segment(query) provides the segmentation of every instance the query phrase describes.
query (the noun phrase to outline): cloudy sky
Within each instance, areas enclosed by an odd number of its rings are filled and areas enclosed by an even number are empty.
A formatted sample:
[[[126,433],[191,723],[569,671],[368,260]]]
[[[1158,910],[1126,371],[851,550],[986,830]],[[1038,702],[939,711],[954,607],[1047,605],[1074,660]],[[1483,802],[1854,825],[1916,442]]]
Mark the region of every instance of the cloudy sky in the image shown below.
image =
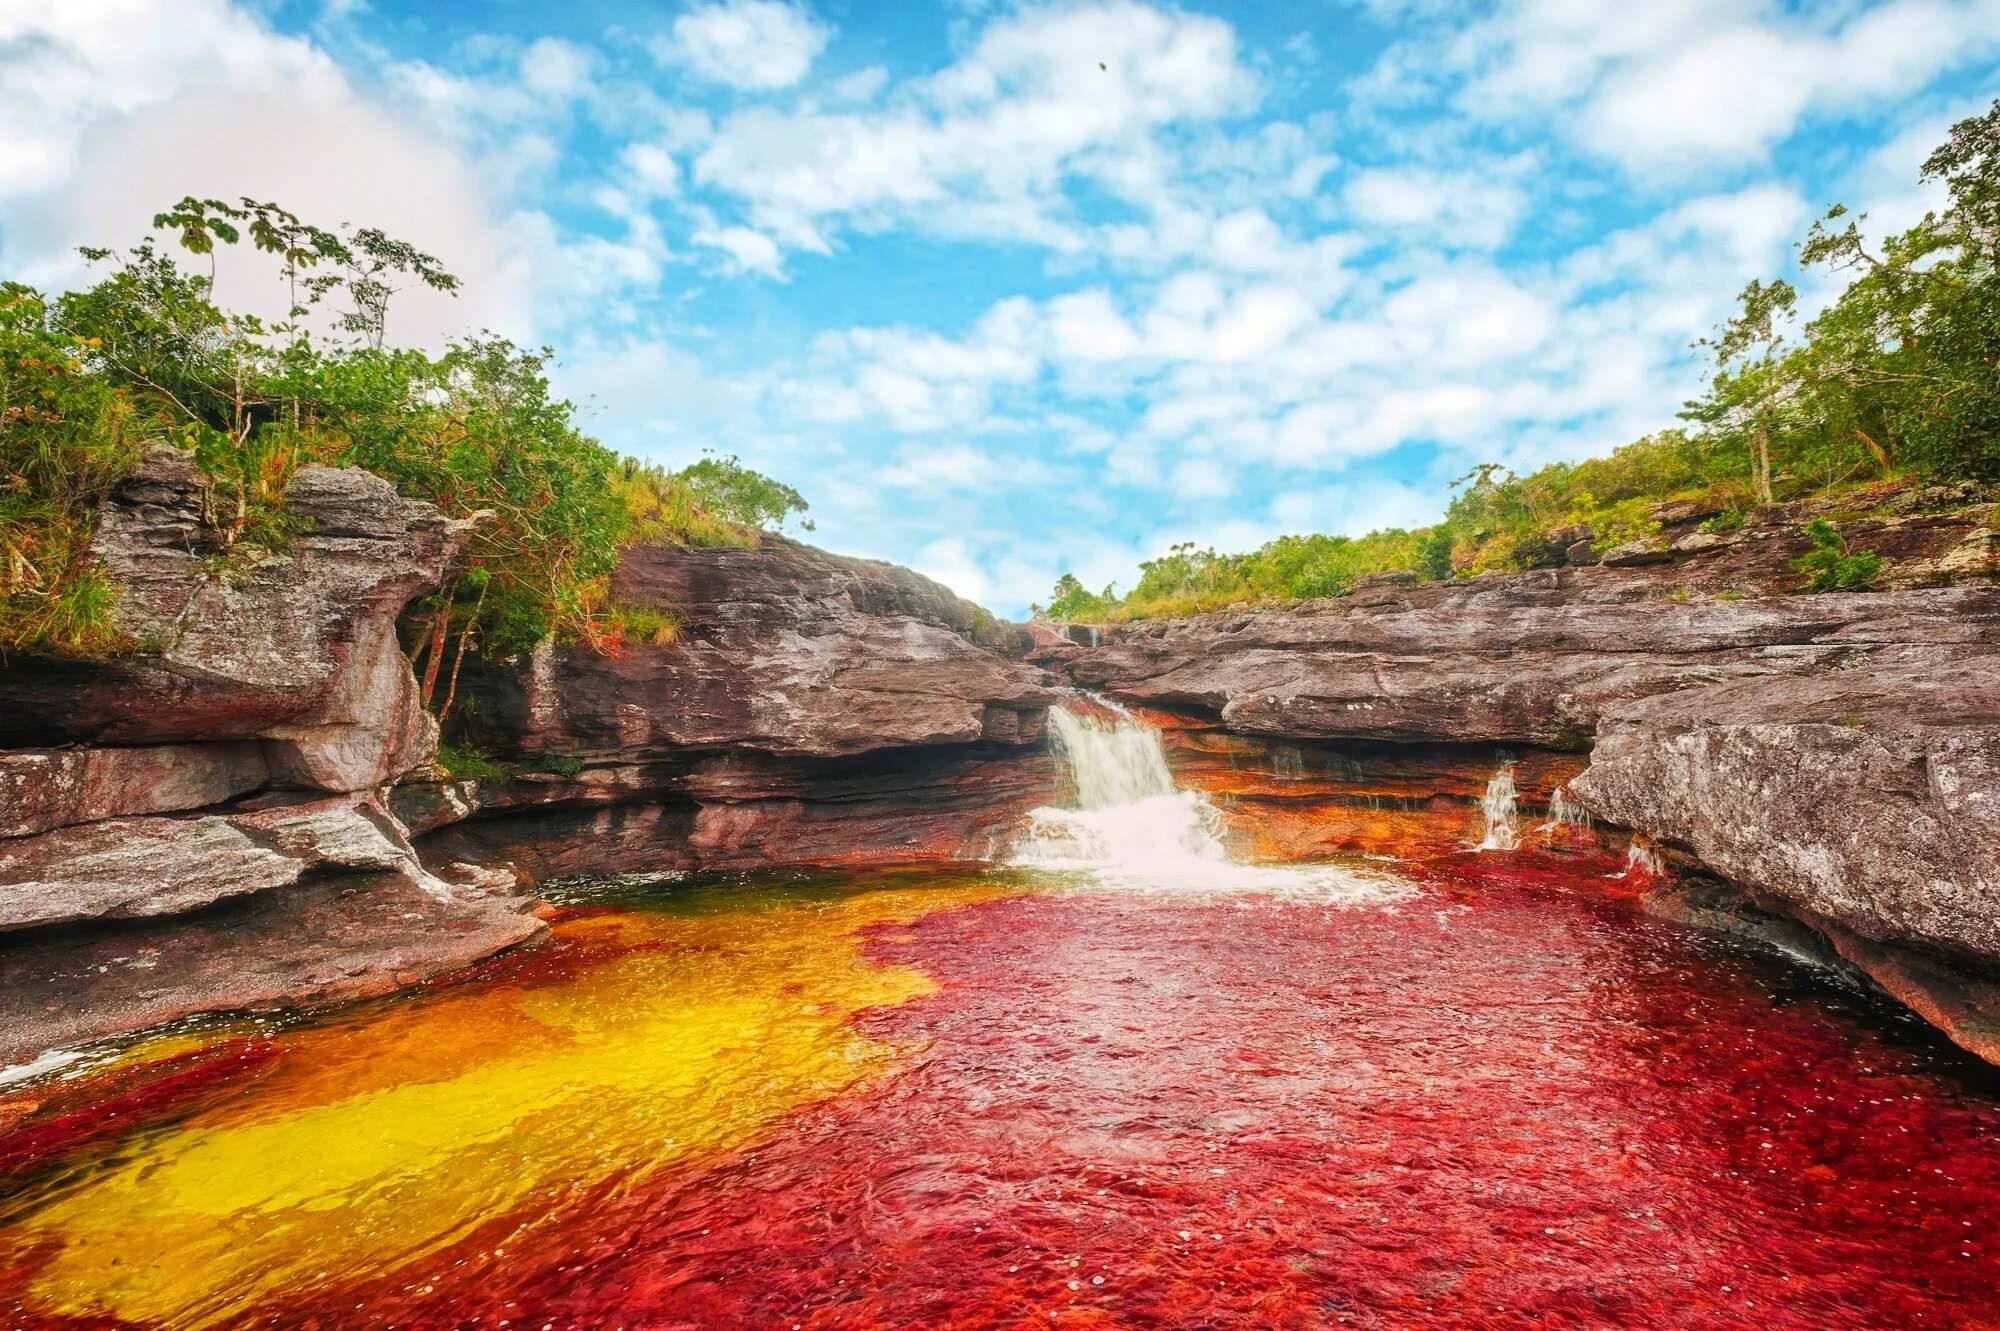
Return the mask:
[[[396,306],[391,334],[425,342],[483,326],[557,347],[561,385],[608,444],[675,465],[714,447],[792,482],[809,497],[823,545],[908,562],[1003,612],[1018,613],[1062,572],[1129,585],[1137,562],[1180,540],[1243,549],[1286,531],[1350,531],[1429,521],[1470,463],[1586,456],[1666,424],[1700,379],[1688,349],[1747,278],[1789,272],[1792,242],[1825,205],[1844,199],[1892,226],[1922,213],[1916,166],[1950,122],[2000,95],[2000,0],[1649,0],[1318,0],[1250,5],[728,0],[0,0],[0,274],[56,287],[78,281],[74,244],[130,242],[161,205],[187,193],[272,197],[314,220],[378,224],[437,253],[468,282],[465,296]]]

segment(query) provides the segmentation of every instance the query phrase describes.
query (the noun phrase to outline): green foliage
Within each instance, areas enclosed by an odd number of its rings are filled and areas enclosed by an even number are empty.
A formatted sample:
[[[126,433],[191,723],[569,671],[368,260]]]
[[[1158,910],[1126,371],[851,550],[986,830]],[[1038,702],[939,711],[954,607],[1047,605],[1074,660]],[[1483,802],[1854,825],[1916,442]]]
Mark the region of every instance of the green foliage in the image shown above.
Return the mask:
[[[804,514],[809,506],[796,490],[748,468],[735,457],[710,454],[674,475],[698,505],[712,514],[747,527],[780,527],[793,513]],[[814,524],[804,520],[801,526],[810,531]]]
[[[114,482],[139,456],[140,426],[128,395],[86,366],[95,348],[59,326],[46,299],[26,287],[0,284],[0,655],[19,650],[97,654],[123,645],[113,621],[114,599],[110,587],[88,561],[95,509]]]
[[[577,776],[583,770],[584,761],[576,755],[548,753],[544,752],[527,756],[522,763],[524,770],[569,778]]]
[[[505,778],[508,774],[492,757],[473,745],[460,743],[441,743],[438,747],[436,761],[450,776],[462,780],[497,780]]]
[[[448,712],[468,648],[507,654],[554,635],[612,650],[630,634],[671,635],[660,616],[640,626],[606,613],[609,579],[622,545],[640,539],[740,545],[806,507],[801,495],[729,458],[707,458],[678,473],[621,458],[576,428],[574,408],[550,391],[550,353],[486,335],[457,340],[439,354],[384,346],[392,298],[414,285],[452,293],[459,284],[434,258],[376,229],[319,229],[272,203],[188,198],[155,218],[206,271],[191,271],[149,239],[121,257],[97,248],[83,253],[106,271],[94,285],[52,301],[22,286],[0,287],[0,557],[6,559],[0,647],[75,653],[116,649],[108,589],[88,571],[86,556],[96,505],[146,441],[167,441],[192,450],[209,481],[213,542],[220,551],[281,549],[294,533],[282,503],[290,477],[304,462],[362,466],[469,524],[462,555],[441,590],[415,607],[410,632],[427,703]],[[218,255],[245,240],[276,260],[289,299],[286,319],[273,325],[223,310],[212,299]]]
[[[1812,547],[1807,554],[1792,562],[1793,566],[1807,576],[1807,590],[1816,593],[1836,591],[1860,591],[1870,589],[1882,574],[1886,563],[1880,555],[1872,552],[1850,552],[1846,540],[1830,522],[1823,518],[1816,518],[1804,525],[1803,532]]]
[[[607,607],[605,615],[620,639],[625,643],[641,642],[656,645],[668,645],[679,636],[681,626],[678,619],[670,613],[653,607],[619,603]]]

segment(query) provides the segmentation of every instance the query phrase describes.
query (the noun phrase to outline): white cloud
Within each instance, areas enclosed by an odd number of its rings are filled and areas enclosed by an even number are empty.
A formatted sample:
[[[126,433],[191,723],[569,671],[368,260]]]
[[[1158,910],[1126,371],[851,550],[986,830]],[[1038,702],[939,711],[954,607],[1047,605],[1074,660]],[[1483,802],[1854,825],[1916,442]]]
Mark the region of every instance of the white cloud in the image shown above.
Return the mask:
[[[897,88],[880,109],[854,111],[747,109],[728,116],[694,166],[703,185],[742,200],[753,224],[792,247],[827,252],[830,226],[914,224],[958,236],[1009,237],[1073,251],[1084,243],[1061,189],[1068,178],[1101,176],[1143,157],[1151,135],[1167,125],[1221,115],[1246,103],[1255,83],[1237,57],[1234,33],[1226,23],[1205,16],[1171,13],[1126,0],[1026,11],[989,23],[963,58],[935,75]]]
[[[1989,58],[2000,49],[2000,4],[1993,0],[1895,0],[1871,6],[1826,3],[1793,8],[1734,0],[1658,0],[1645,4],[1584,4],[1571,0],[1506,0],[1489,16],[1391,54],[1377,87],[1391,86],[1391,72],[1407,85],[1456,81],[1459,107],[1482,121],[1550,117],[1584,147],[1641,175],[1684,175],[1707,165],[1755,161],[1812,116],[1872,113],[1884,99],[1908,94],[1944,71]]]
[[[731,270],[737,272],[753,272],[772,277],[781,277],[783,273],[783,257],[778,245],[766,235],[746,227],[738,226],[715,227],[709,226],[696,231],[692,237],[694,243],[720,250],[726,255]]]
[[[830,32],[803,9],[777,0],[724,0],[694,5],[674,20],[671,41],[660,49],[662,57],[681,62],[707,78],[743,91],[768,92],[790,87],[802,81],[827,43]]]
[[[1493,180],[1481,172],[1444,172],[1421,167],[1367,168],[1349,176],[1344,193],[1349,212],[1357,219],[1373,227],[1398,233],[1398,237],[1433,237],[1449,244],[1491,249],[1507,241],[1526,206],[1521,190],[1509,183]]]

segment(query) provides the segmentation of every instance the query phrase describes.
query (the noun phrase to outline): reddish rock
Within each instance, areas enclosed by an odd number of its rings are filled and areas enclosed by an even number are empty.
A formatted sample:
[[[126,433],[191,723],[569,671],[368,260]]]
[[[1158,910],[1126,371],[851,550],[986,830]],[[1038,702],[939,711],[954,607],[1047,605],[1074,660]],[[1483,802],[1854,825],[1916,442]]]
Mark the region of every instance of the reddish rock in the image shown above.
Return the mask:
[[[634,643],[612,656],[582,648],[534,657],[510,673],[478,681],[479,713],[505,742],[521,750],[609,756],[734,747],[783,754],[828,756],[940,743],[1034,744],[1050,695],[1039,673],[1014,658],[1024,645],[1022,634],[921,576],[892,565],[837,556],[773,535],[750,549],[644,546],[628,551],[614,582],[613,599],[672,613],[680,630],[669,644]]]
[[[175,812],[222,802],[265,785],[269,774],[262,747],[257,741],[233,741],[214,744],[0,751],[0,837],[17,837],[79,823],[143,814]]]

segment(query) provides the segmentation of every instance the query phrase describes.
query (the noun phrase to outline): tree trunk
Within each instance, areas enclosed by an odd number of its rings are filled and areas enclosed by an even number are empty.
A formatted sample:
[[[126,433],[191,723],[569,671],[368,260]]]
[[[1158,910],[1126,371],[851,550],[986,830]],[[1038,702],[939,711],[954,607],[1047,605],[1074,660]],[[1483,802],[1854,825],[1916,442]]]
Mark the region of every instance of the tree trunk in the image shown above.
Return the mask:
[[[428,653],[421,693],[422,704],[427,711],[431,708],[443,658],[446,633],[451,603],[449,596],[445,594],[434,619],[428,642]]]
[[[1772,487],[1768,429],[1761,426],[1757,431],[1753,472],[1757,495],[1760,504],[1768,506],[1774,502]]]

